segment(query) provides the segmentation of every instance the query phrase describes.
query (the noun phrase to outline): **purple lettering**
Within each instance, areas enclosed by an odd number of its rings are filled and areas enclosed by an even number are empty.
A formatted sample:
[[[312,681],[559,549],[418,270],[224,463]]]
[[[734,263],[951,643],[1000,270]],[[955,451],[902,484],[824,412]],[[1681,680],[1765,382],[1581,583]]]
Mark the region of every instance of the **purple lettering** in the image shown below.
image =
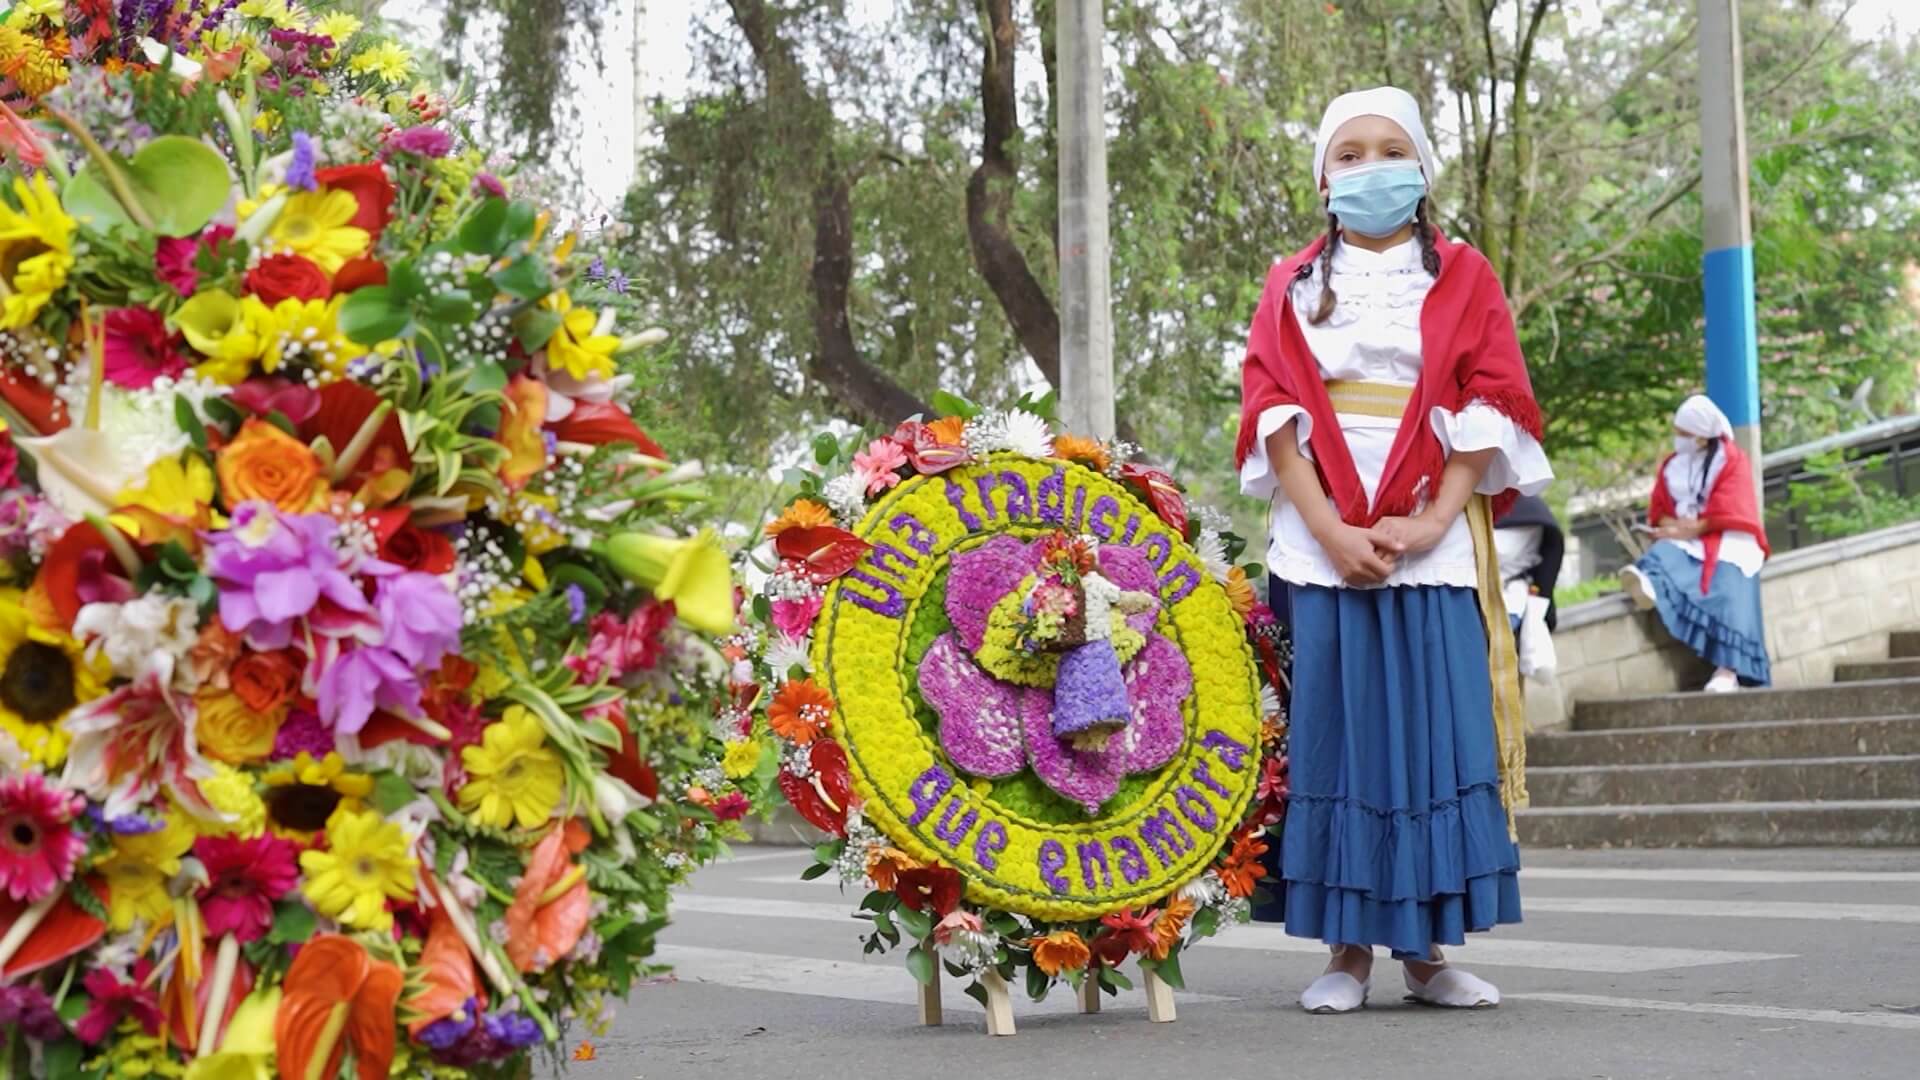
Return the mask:
[[[1193,845],[1191,835],[1170,809],[1164,807],[1146,818],[1139,831],[1144,844],[1162,864],[1170,869],[1184,853],[1192,849]]]
[[[918,559],[887,543],[882,542],[874,544],[867,558],[867,562],[876,569],[902,577],[918,563]],[[896,566],[890,567],[886,564],[891,560]]]
[[[1010,519],[1028,518],[1032,516],[1032,496],[1027,480],[1022,474],[1012,471],[1005,471],[999,474],[999,484],[1006,493],[1005,512]]]
[[[923,555],[930,555],[934,552],[938,537],[912,514],[903,512],[894,516],[889,522],[889,527],[904,534],[903,539],[906,544]]]
[[[1208,729],[1201,741],[1201,747],[1214,751],[1216,755],[1229,770],[1237,772],[1243,768],[1248,747],[1216,729]]]
[[[914,807],[914,812],[908,819],[908,825],[917,825],[929,815],[953,785],[955,779],[943,766],[935,765],[923,772],[909,787],[909,798]]]
[[[1139,514],[1132,514],[1128,519],[1118,543],[1127,546],[1132,546],[1141,521]]]
[[[995,474],[986,473],[975,477],[975,486],[985,517],[988,521],[996,520],[997,515],[991,495],[993,489],[999,484],[999,479]]]
[[[1183,563],[1161,577],[1159,582],[1164,601],[1168,604],[1178,603],[1194,591],[1200,583],[1199,573],[1190,565]]]
[[[1113,536],[1113,524],[1112,519],[1118,515],[1120,508],[1116,499],[1109,495],[1101,495],[1093,504],[1090,521],[1090,531],[1101,539],[1110,541]]]
[[[1191,773],[1191,778],[1224,799],[1230,802],[1232,798],[1231,792],[1211,776],[1209,765],[1205,758],[1195,760]]]
[[[1118,863],[1121,874],[1126,883],[1130,885],[1138,884],[1149,876],[1149,868],[1139,847],[1131,837],[1120,836],[1110,839],[1109,844],[1118,855]]]
[[[1000,822],[989,819],[981,828],[975,840],[973,852],[975,861],[982,869],[990,872],[997,869],[997,855],[1004,851],[1009,841],[1009,836],[1005,826]]]
[[[1100,887],[1110,889],[1112,885],[1112,874],[1105,849],[1098,839],[1091,839],[1077,843],[1076,848],[1083,883],[1088,892],[1096,889],[1096,881],[1094,869],[1097,862],[1102,883]]]
[[[949,502],[968,531],[979,531],[983,525],[980,519],[968,511],[965,505],[965,489],[951,477],[943,477],[944,491]]]
[[[1071,887],[1069,881],[1058,873],[1067,865],[1068,858],[1065,848],[1058,840],[1048,839],[1043,842],[1038,853],[1038,864],[1040,876],[1053,893],[1067,893]]]
[[[906,601],[895,586],[856,568],[845,575],[848,583],[842,587],[849,599],[854,603],[884,617],[897,619],[903,617],[906,610]],[[871,586],[879,592],[879,597],[871,596],[851,586],[854,580]]]
[[[1143,544],[1144,554],[1156,571],[1163,569],[1172,552],[1172,541],[1166,534],[1158,532],[1148,535]]]
[[[979,815],[976,810],[969,809],[961,817],[958,824],[954,823],[955,811],[964,805],[962,799],[957,796],[947,803],[934,830],[935,837],[956,848],[962,843],[978,821]]]
[[[1074,503],[1071,517],[1066,524],[1067,530],[1071,532],[1079,532],[1083,525],[1087,493],[1086,489],[1077,487],[1074,491]]]
[[[1064,525],[1066,494],[1064,469],[1057,469],[1038,484],[1038,517],[1042,520],[1057,526]]]
[[[1187,785],[1180,785],[1175,792],[1175,799],[1183,814],[1201,831],[1211,831],[1218,822],[1218,817],[1211,805],[1199,791]]]

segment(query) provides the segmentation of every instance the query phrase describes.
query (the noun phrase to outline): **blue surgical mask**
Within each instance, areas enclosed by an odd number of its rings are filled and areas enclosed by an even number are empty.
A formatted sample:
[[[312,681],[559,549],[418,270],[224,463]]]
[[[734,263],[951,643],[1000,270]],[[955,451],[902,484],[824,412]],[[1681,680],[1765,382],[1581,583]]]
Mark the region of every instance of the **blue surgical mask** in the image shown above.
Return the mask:
[[[1419,163],[1415,161],[1386,161],[1357,167],[1329,175],[1329,211],[1338,217],[1341,228],[1369,238],[1390,236],[1413,220],[1418,206],[1428,189]]]

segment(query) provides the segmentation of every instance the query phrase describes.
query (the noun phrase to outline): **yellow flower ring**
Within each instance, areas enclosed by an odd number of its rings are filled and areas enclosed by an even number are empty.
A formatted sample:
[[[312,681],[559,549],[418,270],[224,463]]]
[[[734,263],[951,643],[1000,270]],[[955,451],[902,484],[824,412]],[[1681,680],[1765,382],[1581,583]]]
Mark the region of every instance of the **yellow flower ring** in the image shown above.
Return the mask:
[[[1261,771],[1261,717],[1258,676],[1241,617],[1183,540],[1125,486],[1080,465],[1001,454],[946,473],[910,478],[872,504],[854,532],[872,545],[860,563],[830,586],[813,635],[813,661],[836,701],[832,732],[846,751],[864,816],[913,858],[957,866],[973,902],[1051,921],[1086,919],[1151,904],[1207,870],[1248,809]],[[1065,823],[1043,820],[1020,800],[998,798],[995,784],[969,778],[953,766],[915,711],[916,658],[909,655],[912,626],[954,555],[1003,534],[1027,539],[1062,529],[1141,549],[1156,572],[1161,607],[1155,629],[1181,649],[1192,670],[1192,689],[1182,705],[1183,741],[1172,760],[1138,784],[1128,784],[1094,816]]]

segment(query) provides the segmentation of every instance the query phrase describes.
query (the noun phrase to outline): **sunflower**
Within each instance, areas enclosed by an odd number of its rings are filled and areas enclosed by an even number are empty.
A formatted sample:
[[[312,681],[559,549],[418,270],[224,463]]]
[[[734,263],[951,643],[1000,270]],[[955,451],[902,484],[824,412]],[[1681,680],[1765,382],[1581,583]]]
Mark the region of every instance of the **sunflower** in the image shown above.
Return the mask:
[[[4,306],[0,308],[0,329],[17,329],[29,325],[63,285],[74,262],[72,243],[76,222],[64,212],[44,173],[36,173],[32,181],[16,176],[12,189],[19,208],[0,198],[0,283],[4,283]]]
[[[338,812],[327,825],[324,849],[307,850],[300,855],[300,864],[307,877],[302,890],[318,911],[348,927],[384,933],[392,928],[392,915],[385,905],[388,899],[411,902],[417,861],[410,855],[408,841],[401,828],[371,810],[357,813]]]
[[[613,355],[621,343],[617,336],[595,333],[598,320],[591,310],[574,307],[568,293],[561,289],[541,301],[542,306],[560,315],[563,321],[545,346],[549,368],[565,372],[576,380],[587,381],[597,376],[610,378],[614,373]]]
[[[345,263],[366,251],[371,239],[367,230],[350,224],[359,212],[359,203],[351,191],[324,189],[319,191],[296,194],[289,199],[269,231],[269,242],[275,250],[304,256],[330,275],[337,273]]]
[[[108,919],[116,933],[129,930],[137,919],[152,925],[171,923],[174,903],[168,889],[169,882],[181,869],[181,861],[195,840],[195,831],[182,818],[168,813],[154,831],[115,835],[107,853],[93,868],[105,877],[108,888]]]
[[[502,719],[486,728],[480,745],[463,748],[462,761],[471,779],[458,792],[460,805],[483,824],[503,829],[516,823],[529,830],[545,824],[552,817],[563,793],[564,775],[559,757],[545,745],[545,734],[537,718],[526,707],[510,705]]]
[[[336,811],[355,812],[361,809],[362,801],[373,791],[374,781],[370,776],[349,771],[339,752],[330,752],[318,759],[302,750],[290,761],[282,763],[267,772],[262,779],[267,788],[265,799],[269,821],[278,834],[302,840],[324,828]]]
[[[111,665],[103,656],[89,659],[83,646],[69,635],[48,630],[34,623],[19,589],[0,589],[0,727],[36,762],[50,769],[64,761],[70,739],[58,723],[77,705],[102,696]]]

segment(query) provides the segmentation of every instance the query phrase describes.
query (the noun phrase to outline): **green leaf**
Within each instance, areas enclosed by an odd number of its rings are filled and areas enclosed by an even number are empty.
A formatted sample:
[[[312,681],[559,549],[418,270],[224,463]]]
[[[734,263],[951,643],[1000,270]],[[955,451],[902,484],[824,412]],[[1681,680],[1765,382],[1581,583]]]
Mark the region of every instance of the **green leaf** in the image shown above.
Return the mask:
[[[273,924],[268,936],[270,943],[283,945],[304,943],[314,934],[317,922],[314,912],[301,901],[284,901],[276,902]]]
[[[176,395],[174,406],[175,420],[181,430],[187,434],[193,446],[197,449],[203,451],[207,449],[207,433],[190,400],[183,395]]]
[[[341,308],[338,318],[339,329],[351,340],[362,345],[372,346],[402,336],[411,320],[408,310],[398,302],[389,286],[375,285],[361,288],[348,295]]]
[[[390,268],[387,286],[395,303],[405,305],[427,293],[427,283],[424,274],[412,259],[397,261]]]
[[[813,444],[814,457],[817,463],[822,466],[826,466],[832,463],[839,454],[840,449],[838,441],[832,434],[823,432],[815,437]]]
[[[204,400],[202,405],[211,420],[230,431],[236,430],[244,421],[246,414],[239,408],[224,398],[218,397],[209,397]]]
[[[838,840],[833,840],[819,843],[812,849],[816,861],[833,865],[844,851],[844,841]]]
[[[434,294],[428,298],[426,306],[428,316],[439,323],[456,326],[471,322],[478,316],[478,308],[472,295],[464,289],[455,289]]]
[[[976,1001],[985,1009],[988,1005],[988,994],[977,979],[968,984],[964,989],[965,994]]]
[[[147,141],[130,160],[115,157],[115,167],[125,179],[129,194],[151,221],[157,236],[182,237],[197,234],[230,199],[231,179],[224,157],[198,139],[177,135],[164,135]],[[133,217],[117,198],[99,161],[91,161],[68,183],[63,193],[63,205],[69,214],[90,224],[93,229],[104,234],[117,226],[134,227]]]
[[[1129,989],[1133,987],[1132,981],[1122,972],[1118,969],[1110,966],[1102,965],[1099,969],[1099,980],[1103,987],[1113,991]]]
[[[771,602],[765,594],[757,594],[753,597],[752,606],[752,613],[756,621],[765,622],[771,619]]]
[[[553,288],[552,279],[543,260],[531,256],[521,258],[492,275],[492,280],[503,291],[521,300],[537,300],[549,294]]]
[[[933,956],[920,946],[915,944],[906,955],[906,966],[910,974],[923,985],[931,985],[936,977],[936,970]]]
[[[815,863],[801,872],[800,877],[801,881],[811,881],[822,877],[832,869],[831,865]]]
[[[935,391],[929,403],[935,411],[945,416],[955,416],[970,419],[980,415],[981,410],[977,406],[958,396],[945,391]]]
[[[300,438],[297,429],[288,416],[279,410],[274,410],[267,413],[264,418],[266,422],[279,429],[284,433],[296,439]]]
[[[1175,990],[1185,990],[1185,985],[1180,965],[1180,950],[1177,945],[1165,959],[1157,962],[1152,969],[1157,976]]]
[[[416,794],[414,787],[406,778],[390,770],[383,770],[375,774],[375,783],[371,798],[373,806],[383,815],[391,815],[415,800]]]
[[[45,1075],[52,1077],[69,1077],[81,1075],[85,1049],[76,1039],[63,1039],[44,1046]],[[67,1000],[79,1003],[84,1014],[88,999],[74,995]],[[70,1023],[78,1020],[77,1016],[69,1019]]]
[[[930,935],[933,927],[933,917],[924,911],[917,911],[911,908],[901,907],[894,913],[906,935],[916,939],[924,939]]]
[[[504,198],[493,197],[487,199],[463,224],[458,235],[458,242],[463,250],[472,254],[498,256],[507,244],[508,203]]]
[[[1043,970],[1036,965],[1029,965],[1026,970],[1026,977],[1025,981],[1027,994],[1035,1002],[1043,1001],[1051,987],[1052,980]]]
[[[470,373],[463,388],[465,392],[472,394],[497,393],[507,386],[507,372],[496,362],[484,362],[475,366]]]
[[[506,245],[531,240],[538,219],[539,208],[529,201],[515,200],[508,205],[503,232],[503,250]]]
[[[1195,914],[1190,925],[1190,936],[1194,939],[1203,939],[1214,935],[1218,931],[1219,915],[1219,908],[1208,907],[1202,909]]]
[[[562,325],[562,316],[556,312],[543,309],[535,309],[524,313],[515,320],[516,333],[523,349],[531,353],[545,347]]]

